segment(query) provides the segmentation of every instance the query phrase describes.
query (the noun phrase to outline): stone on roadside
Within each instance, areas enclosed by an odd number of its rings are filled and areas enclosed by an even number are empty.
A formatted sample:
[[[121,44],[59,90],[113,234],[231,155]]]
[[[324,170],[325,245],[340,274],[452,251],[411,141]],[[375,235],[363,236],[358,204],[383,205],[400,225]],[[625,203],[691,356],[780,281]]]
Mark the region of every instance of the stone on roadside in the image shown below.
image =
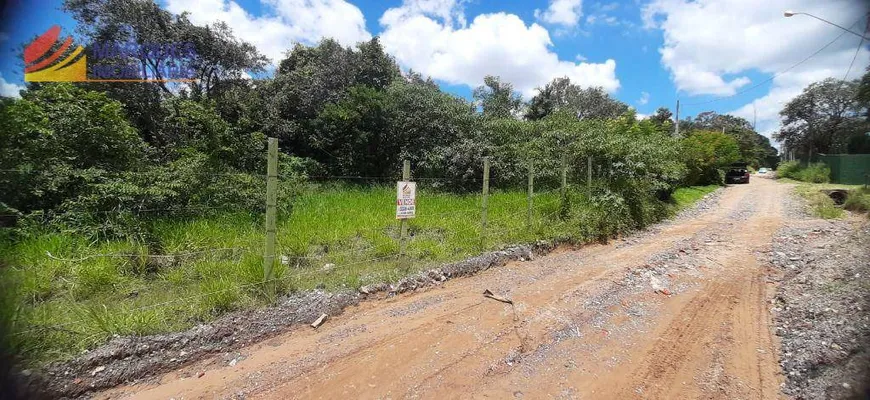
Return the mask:
[[[321,314],[321,316],[311,324],[312,327],[316,329],[324,323],[328,316],[324,313],[325,314]]]
[[[654,292],[658,292],[664,289],[665,288],[661,281],[658,277],[652,276],[650,278],[650,284]]]

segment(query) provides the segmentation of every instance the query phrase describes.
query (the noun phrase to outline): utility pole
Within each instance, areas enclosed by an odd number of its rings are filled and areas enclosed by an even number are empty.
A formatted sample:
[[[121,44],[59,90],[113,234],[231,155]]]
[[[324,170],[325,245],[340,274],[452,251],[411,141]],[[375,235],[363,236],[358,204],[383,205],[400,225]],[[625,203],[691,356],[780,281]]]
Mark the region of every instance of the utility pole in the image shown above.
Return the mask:
[[[755,101],[753,101],[753,131],[755,131],[757,132],[756,124],[757,118],[757,113]]]
[[[680,116],[679,118],[680,112],[680,102],[678,98],[676,105],[675,130],[675,136],[678,137],[680,136],[679,126],[680,122]]]

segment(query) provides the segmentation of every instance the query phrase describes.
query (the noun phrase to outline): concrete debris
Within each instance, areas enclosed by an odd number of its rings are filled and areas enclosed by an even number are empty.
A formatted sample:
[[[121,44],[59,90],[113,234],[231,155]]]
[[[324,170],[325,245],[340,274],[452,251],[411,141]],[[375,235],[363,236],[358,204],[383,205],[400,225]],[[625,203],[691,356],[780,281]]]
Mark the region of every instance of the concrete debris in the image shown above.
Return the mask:
[[[320,317],[311,324],[312,328],[317,328],[324,323],[328,316],[326,315],[328,314],[321,314]]]
[[[666,288],[662,285],[662,284],[660,279],[654,276],[650,276],[650,284],[654,292],[659,292]]]

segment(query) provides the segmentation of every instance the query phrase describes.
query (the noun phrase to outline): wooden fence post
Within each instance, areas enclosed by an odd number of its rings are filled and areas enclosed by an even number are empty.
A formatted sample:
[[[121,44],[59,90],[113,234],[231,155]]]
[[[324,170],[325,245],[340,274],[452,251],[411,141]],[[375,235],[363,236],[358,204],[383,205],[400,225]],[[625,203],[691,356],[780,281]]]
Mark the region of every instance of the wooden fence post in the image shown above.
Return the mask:
[[[534,170],[533,163],[530,159],[528,167],[528,190],[527,199],[528,197],[527,206],[527,226],[530,227],[532,226],[533,214],[533,204],[534,182]]]
[[[488,206],[490,162],[489,157],[484,157],[483,182],[482,196],[481,229],[481,248],[486,249],[486,238],[487,218]]]
[[[278,139],[274,138],[268,138],[267,165],[266,211],[265,222],[266,233],[264,256],[263,260],[264,280],[266,284],[269,295],[274,296],[276,286],[274,280],[274,270],[276,239],[276,219],[277,197],[278,159]]]
[[[400,262],[404,267],[406,263],[405,256],[407,244],[408,230],[408,223],[406,218],[402,218],[400,221]],[[402,176],[402,181],[406,182],[410,181],[410,161],[405,159],[403,163]]]
[[[567,162],[566,155],[563,153],[561,157],[561,194],[563,197],[566,196],[567,184]]]
[[[589,196],[590,194],[591,197],[592,191],[592,156],[590,155],[591,156],[587,156],[587,190]]]

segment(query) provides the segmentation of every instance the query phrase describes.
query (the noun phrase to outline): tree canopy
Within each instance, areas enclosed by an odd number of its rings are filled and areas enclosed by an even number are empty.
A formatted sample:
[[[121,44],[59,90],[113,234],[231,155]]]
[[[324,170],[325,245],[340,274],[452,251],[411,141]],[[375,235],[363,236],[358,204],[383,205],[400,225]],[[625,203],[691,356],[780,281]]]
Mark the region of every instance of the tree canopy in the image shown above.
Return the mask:
[[[737,140],[732,136],[716,131],[707,131],[699,130],[693,132],[683,139],[683,154],[688,170],[687,182],[691,184],[720,184],[724,182],[724,175],[720,169],[740,160],[741,155]]]
[[[681,131],[690,134],[697,131],[713,131],[722,132],[734,138],[739,148],[739,159],[755,167],[774,167],[777,162],[778,151],[771,144],[769,138],[756,132],[751,123],[743,118],[725,114],[719,114],[713,111],[701,112],[694,118],[687,118],[681,122]]]
[[[613,98],[600,87],[590,87],[584,88],[571,82],[567,77],[556,78],[539,89],[539,93],[531,99],[526,114],[526,119],[537,120],[559,111],[569,113],[581,119],[615,119],[622,115],[629,110],[630,106]]]
[[[487,118],[511,118],[518,116],[523,103],[520,95],[515,92],[511,83],[502,81],[499,77],[487,75],[484,79],[484,85],[477,87],[473,92],[473,97],[476,103],[481,109],[483,116]]]
[[[866,118],[867,106],[862,100],[859,80],[847,82],[831,78],[819,82],[813,83],[803,90],[801,94],[788,102],[780,113],[782,120],[782,128],[774,135],[775,139],[783,142],[786,147],[797,151],[802,155],[812,159],[814,155],[821,153],[834,153],[847,152],[851,138],[865,134],[870,127]]]

